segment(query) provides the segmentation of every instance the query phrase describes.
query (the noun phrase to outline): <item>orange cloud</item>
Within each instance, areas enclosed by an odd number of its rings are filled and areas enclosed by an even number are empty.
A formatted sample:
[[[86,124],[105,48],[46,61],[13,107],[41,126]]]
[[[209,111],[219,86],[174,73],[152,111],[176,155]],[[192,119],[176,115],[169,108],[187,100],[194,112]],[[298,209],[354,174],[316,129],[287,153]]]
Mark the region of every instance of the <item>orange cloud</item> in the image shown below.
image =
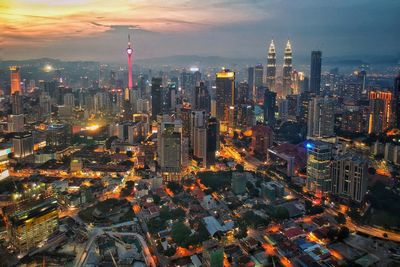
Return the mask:
[[[116,26],[128,26],[145,30],[163,32],[192,31],[225,24],[256,20],[265,16],[265,12],[250,6],[237,5],[228,1],[224,2],[209,0],[198,1],[194,0],[184,1],[174,0],[70,0],[5,0],[0,6],[0,29],[3,39],[3,46],[40,45],[44,42],[56,41],[62,38],[71,38],[91,36],[111,30]]]

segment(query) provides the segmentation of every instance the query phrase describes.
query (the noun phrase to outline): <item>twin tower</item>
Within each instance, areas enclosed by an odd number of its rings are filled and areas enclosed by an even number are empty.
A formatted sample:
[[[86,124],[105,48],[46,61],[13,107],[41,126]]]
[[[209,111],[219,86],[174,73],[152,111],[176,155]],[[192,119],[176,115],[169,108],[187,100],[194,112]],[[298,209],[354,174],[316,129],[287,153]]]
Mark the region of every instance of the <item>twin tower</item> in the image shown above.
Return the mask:
[[[272,39],[268,51],[267,59],[266,78],[266,86],[272,91],[276,91],[277,88],[275,84],[276,80],[276,52],[275,45]],[[292,77],[291,79],[292,73],[292,50],[290,41],[288,40],[285,47],[284,56],[283,70],[282,79],[282,92],[289,92],[291,89]]]

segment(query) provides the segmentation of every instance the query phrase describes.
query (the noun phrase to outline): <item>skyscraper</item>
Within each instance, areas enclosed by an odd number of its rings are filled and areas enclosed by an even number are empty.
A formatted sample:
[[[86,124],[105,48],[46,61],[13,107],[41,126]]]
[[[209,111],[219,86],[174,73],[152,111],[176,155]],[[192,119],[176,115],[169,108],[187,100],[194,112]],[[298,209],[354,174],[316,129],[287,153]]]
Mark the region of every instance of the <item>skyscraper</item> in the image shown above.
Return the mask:
[[[256,96],[255,101],[257,102],[262,101],[263,95],[263,86],[264,68],[262,64],[259,64],[255,66],[254,71],[254,80],[256,92]]]
[[[10,72],[11,88],[11,94],[18,92],[21,94],[22,94],[21,89],[21,83],[20,68],[16,66],[13,66],[9,67]]]
[[[331,189],[330,160],[332,155],[332,151],[331,144],[326,142],[318,141],[311,141],[306,144],[307,154],[307,176],[306,185],[308,190],[317,193],[321,193],[323,194],[329,192]]]
[[[207,166],[214,165],[215,163],[216,151],[218,150],[219,146],[219,124],[218,120],[214,117],[212,117],[208,119],[207,128],[207,153],[206,158],[207,162]]]
[[[162,78],[152,78],[151,93],[152,112],[151,119],[155,120],[157,116],[157,115],[161,113],[163,104],[162,95]]]
[[[126,51],[128,56],[128,88],[131,89],[133,87],[132,74],[133,55],[133,49],[131,48],[130,35],[128,35],[128,47]]]
[[[276,55],[275,46],[273,41],[272,39],[268,50],[267,62],[266,77],[266,85],[270,91],[275,91],[275,87],[276,67]]]
[[[25,157],[33,154],[33,141],[32,134],[28,132],[23,132],[25,133],[19,133],[15,134],[12,140],[15,158],[23,158]]]
[[[165,179],[169,181],[178,178],[182,167],[182,125],[180,121],[170,122],[161,121],[159,137],[158,142],[158,149],[159,153],[158,157],[158,161],[160,169]]]
[[[338,157],[333,160],[331,169],[332,173],[332,193],[358,202],[362,201],[367,189],[367,162],[359,157],[351,154],[346,154]]]
[[[195,88],[194,107],[194,109],[201,110],[205,110],[208,114],[210,111],[210,96],[207,88],[204,83],[205,82],[200,82]]]
[[[312,51],[311,56],[311,62],[310,81],[310,92],[315,94],[318,95],[320,94],[321,84],[321,62],[322,52],[320,51]]]
[[[23,113],[22,98],[19,91],[17,91],[11,95],[12,113],[14,115],[19,115]]]
[[[334,135],[334,104],[333,99],[326,97],[315,97],[310,100],[308,108],[308,129],[307,133],[308,137],[320,138],[323,137],[329,137]]]
[[[285,95],[291,94],[291,85],[292,65],[292,50],[291,45],[289,40],[288,39],[286,46],[284,54],[283,74],[283,80],[282,95],[287,96]]]
[[[256,95],[256,91],[254,81],[254,67],[249,67],[248,70],[248,78],[249,94],[250,100],[251,98],[254,102],[255,101]]]
[[[235,105],[235,73],[229,70],[222,70],[216,74],[216,116],[218,120],[226,122],[229,120],[229,108]]]
[[[273,127],[274,127],[275,123],[275,119],[276,101],[276,92],[273,92],[267,89],[264,94],[264,102],[263,106],[264,110],[264,123],[265,123]]]

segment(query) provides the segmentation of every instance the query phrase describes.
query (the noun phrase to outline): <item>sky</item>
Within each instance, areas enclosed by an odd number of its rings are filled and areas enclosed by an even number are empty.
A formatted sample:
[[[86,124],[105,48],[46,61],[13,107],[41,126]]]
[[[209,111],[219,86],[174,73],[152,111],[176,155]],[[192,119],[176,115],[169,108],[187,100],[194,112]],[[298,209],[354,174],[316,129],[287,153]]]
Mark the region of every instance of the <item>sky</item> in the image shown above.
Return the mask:
[[[323,51],[323,55],[330,57],[368,55],[391,55],[398,56],[400,52],[400,21],[397,16],[400,9],[400,0],[199,0],[0,0],[0,59],[29,59],[47,57],[69,60],[91,60],[117,62],[125,60],[128,35],[130,33],[134,48],[134,58],[141,59],[180,55],[218,56],[234,58],[265,58],[269,41],[273,38],[276,44],[278,56],[282,54],[287,38],[291,40],[294,55],[309,55],[311,50],[319,49]]]

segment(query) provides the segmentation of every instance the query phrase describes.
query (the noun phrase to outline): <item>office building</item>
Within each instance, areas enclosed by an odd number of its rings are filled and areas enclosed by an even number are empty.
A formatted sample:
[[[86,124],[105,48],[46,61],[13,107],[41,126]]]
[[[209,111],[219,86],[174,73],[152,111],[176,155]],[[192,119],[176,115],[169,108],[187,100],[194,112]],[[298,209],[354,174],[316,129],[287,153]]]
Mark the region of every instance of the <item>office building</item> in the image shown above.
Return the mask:
[[[351,154],[344,154],[346,155],[339,156],[332,161],[331,173],[332,181],[332,193],[341,197],[359,202],[362,201],[367,190],[367,185],[368,181],[367,176],[367,162],[358,156]]]
[[[22,95],[21,85],[21,81],[20,68],[16,66],[12,66],[10,67],[9,68],[10,72],[11,90],[11,94],[18,92]]]
[[[151,93],[152,114],[151,117],[152,120],[155,120],[158,114],[162,112],[163,101],[162,90],[162,78],[152,78]]]
[[[255,101],[258,102],[262,102],[263,98],[264,85],[263,81],[264,73],[264,69],[262,64],[259,64],[255,66],[254,71],[254,81],[256,92],[256,97]]]
[[[289,40],[288,39],[285,49],[284,55],[283,74],[282,94],[284,96],[291,94],[291,90],[292,80],[291,81],[292,75],[292,67],[293,69],[292,62],[292,50],[291,45]]]
[[[256,96],[256,89],[254,81],[254,67],[249,67],[248,70],[248,81],[247,79],[249,90],[249,98],[255,102]]]
[[[196,110],[205,110],[208,114],[211,110],[211,106],[210,108],[211,103],[210,102],[211,100],[209,92],[206,85],[205,86],[204,82],[200,82],[195,88],[194,104],[193,107]]]
[[[69,126],[64,124],[50,124],[47,129],[46,132],[46,142],[47,146],[52,147],[62,147],[70,145],[71,137],[71,131]]]
[[[264,158],[267,154],[267,150],[272,147],[273,143],[273,138],[274,138],[272,129],[270,126],[262,125],[257,125],[252,128],[252,135],[251,148],[254,154],[260,157]]]
[[[177,99],[177,92],[176,83],[170,83],[168,86],[168,88],[165,106],[166,111],[175,111]]]
[[[307,155],[307,177],[306,184],[307,190],[312,192],[318,195],[327,193],[331,191],[331,177],[330,168],[332,153],[332,148],[330,143],[319,141],[310,141],[306,143]]]
[[[108,93],[104,92],[99,92],[95,94],[93,98],[93,111],[96,113],[107,113],[110,111],[111,103],[110,98]]]
[[[180,121],[172,122],[161,120],[160,125],[159,132],[160,130],[158,141],[158,149],[159,153],[158,158],[158,164],[163,175],[167,181],[179,179],[179,175],[182,169],[182,125]]]
[[[226,69],[216,73],[216,116],[219,121],[224,122],[228,122],[229,118],[229,108],[235,105],[235,73]]]
[[[31,133],[27,132],[22,132],[20,133],[16,133],[13,138],[12,141],[13,145],[14,155],[17,158],[25,158],[25,157],[33,154],[33,138]]]
[[[264,123],[273,127],[275,126],[275,121],[276,101],[276,92],[272,92],[272,91],[267,89],[264,94],[264,101],[263,105],[264,117]]]
[[[312,138],[316,138],[329,137],[334,136],[334,102],[332,98],[324,97],[315,97],[310,100],[308,108],[308,122],[307,127],[308,125],[307,133],[308,137]]]
[[[249,98],[249,86],[247,82],[240,82],[237,89],[237,104],[239,105],[247,103]]]
[[[18,92],[12,94],[11,96],[12,114],[14,115],[18,115],[23,114],[22,96],[21,95],[19,91],[16,91]]]
[[[7,127],[8,125],[8,131],[9,133],[16,132],[22,132],[24,131],[24,127],[25,119],[24,114],[20,114],[18,115],[9,115],[8,120]]]
[[[219,148],[219,124],[218,120],[214,117],[212,117],[208,119],[207,126],[207,153],[206,158],[207,162],[207,166],[213,165],[215,164],[216,152]]]
[[[58,230],[58,201],[52,198],[48,198],[48,199],[26,203],[22,208],[12,211],[6,213],[7,234],[10,241],[17,250],[22,253],[25,253],[37,247],[45,241]]]
[[[203,262],[202,266],[207,267],[223,267],[224,265],[224,248],[218,244],[218,241],[214,239],[210,239],[212,240],[205,241],[203,244]]]
[[[321,90],[321,72],[322,52],[320,51],[312,51],[311,54],[311,61],[310,82],[310,92],[319,95]]]
[[[267,59],[266,78],[266,84],[267,88],[271,91],[276,92],[275,89],[276,69],[276,54],[274,42],[272,39],[269,47]]]

